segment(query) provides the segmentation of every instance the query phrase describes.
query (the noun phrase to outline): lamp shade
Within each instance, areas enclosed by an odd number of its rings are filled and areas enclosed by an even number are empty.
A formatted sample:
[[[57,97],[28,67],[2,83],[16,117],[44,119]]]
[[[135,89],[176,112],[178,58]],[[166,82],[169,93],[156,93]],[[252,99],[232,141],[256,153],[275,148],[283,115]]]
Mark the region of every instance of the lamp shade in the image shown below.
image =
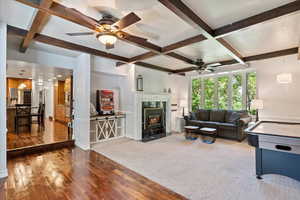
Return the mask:
[[[253,101],[252,99],[251,105],[251,109],[263,109],[263,100],[258,99],[254,99]]]
[[[187,105],[187,101],[183,99],[181,101],[180,99],[179,106],[182,107],[186,107]]]
[[[281,84],[288,84],[292,82],[292,74],[288,73],[284,73],[277,75],[277,82]]]

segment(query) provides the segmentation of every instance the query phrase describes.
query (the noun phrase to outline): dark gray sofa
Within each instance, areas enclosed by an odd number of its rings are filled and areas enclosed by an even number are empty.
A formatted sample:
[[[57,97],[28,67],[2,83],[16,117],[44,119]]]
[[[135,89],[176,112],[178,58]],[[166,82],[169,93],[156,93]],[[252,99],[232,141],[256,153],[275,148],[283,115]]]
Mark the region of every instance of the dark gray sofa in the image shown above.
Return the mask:
[[[245,135],[244,130],[248,125],[252,118],[248,114],[248,112],[244,110],[240,111],[228,110],[210,110],[200,109],[195,112],[191,112],[189,116],[185,116],[186,125],[193,126],[199,126],[200,128],[204,127],[217,128],[217,136],[223,138],[236,140],[242,142],[246,137],[246,133]]]

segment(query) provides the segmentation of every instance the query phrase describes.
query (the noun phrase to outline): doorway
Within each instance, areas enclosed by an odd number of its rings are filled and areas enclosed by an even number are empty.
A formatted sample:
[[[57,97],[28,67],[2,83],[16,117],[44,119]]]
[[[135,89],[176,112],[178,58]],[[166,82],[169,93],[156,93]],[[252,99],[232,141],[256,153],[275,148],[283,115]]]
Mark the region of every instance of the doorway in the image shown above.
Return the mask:
[[[65,142],[72,140],[72,129],[70,129],[72,122],[72,101],[73,87],[72,70],[54,67],[44,66],[20,61],[8,60],[7,65],[7,127],[8,131],[7,136],[7,150],[10,151],[39,146]]]

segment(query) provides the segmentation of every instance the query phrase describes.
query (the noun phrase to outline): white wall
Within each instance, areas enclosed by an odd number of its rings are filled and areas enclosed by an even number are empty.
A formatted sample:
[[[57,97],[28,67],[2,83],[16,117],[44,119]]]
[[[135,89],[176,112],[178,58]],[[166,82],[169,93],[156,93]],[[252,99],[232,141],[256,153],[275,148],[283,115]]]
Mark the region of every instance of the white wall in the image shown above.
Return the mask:
[[[258,95],[260,100],[261,98],[264,102],[264,109],[260,111],[260,115],[261,119],[280,120],[287,121],[300,121],[300,88],[299,90],[300,82],[300,63],[297,59],[297,55],[291,55],[289,56],[281,57],[259,61],[251,63],[251,68],[255,68],[257,72]],[[293,78],[293,82],[291,84],[283,85],[276,82],[276,76],[281,73],[292,73]]]
[[[54,86],[53,82],[45,82],[45,114],[46,118],[53,117],[54,117]]]
[[[141,75],[143,76],[144,84],[144,92],[147,93],[163,93],[164,89],[168,89],[171,88],[172,94],[172,103],[179,103],[180,98],[181,99],[188,99],[189,82],[189,78],[187,77],[176,75],[170,75],[167,73],[149,69],[141,67],[137,67],[135,72],[136,76]]]
[[[0,50],[1,48],[0,55],[0,178],[6,177],[7,175],[7,168],[6,163],[7,165],[6,156],[6,54],[7,46],[6,48],[7,40],[7,35],[6,24],[0,21]]]

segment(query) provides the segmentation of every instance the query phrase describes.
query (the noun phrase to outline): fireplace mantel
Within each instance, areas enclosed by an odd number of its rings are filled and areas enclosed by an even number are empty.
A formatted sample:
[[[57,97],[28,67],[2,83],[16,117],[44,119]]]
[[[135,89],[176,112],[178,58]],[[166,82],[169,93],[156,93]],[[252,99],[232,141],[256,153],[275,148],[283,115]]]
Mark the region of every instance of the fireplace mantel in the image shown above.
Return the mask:
[[[167,102],[166,103],[166,130],[167,134],[170,133],[171,129],[171,95],[167,93],[151,93],[137,92],[135,93],[134,104],[133,122],[134,124],[132,133],[127,134],[127,137],[129,137],[136,140],[141,140],[142,138],[142,102],[153,101]]]

